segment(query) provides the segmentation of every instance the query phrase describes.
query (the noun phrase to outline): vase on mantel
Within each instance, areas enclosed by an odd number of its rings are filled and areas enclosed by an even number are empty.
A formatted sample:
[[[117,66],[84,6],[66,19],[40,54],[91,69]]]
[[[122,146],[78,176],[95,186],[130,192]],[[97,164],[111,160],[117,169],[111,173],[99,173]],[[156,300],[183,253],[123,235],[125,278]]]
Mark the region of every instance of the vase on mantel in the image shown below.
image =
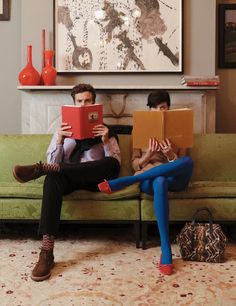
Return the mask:
[[[56,84],[56,80],[57,72],[54,66],[53,65],[53,61],[54,51],[52,50],[45,50],[44,54],[45,58],[45,66],[42,71],[42,76],[43,84],[47,86],[54,85]]]
[[[34,67],[32,63],[32,45],[28,45],[27,48],[27,65],[21,71],[18,76],[18,79],[21,85],[39,85],[40,81],[40,75],[36,69]]]

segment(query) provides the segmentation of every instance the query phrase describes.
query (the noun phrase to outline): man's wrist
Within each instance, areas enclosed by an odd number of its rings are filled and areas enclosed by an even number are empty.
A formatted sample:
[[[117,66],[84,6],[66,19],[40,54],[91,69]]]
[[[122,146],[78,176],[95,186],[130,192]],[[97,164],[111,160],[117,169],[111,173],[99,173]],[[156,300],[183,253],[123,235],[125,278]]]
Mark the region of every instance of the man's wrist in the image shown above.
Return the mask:
[[[63,145],[64,144],[64,140],[62,139],[58,139],[57,142],[58,145]]]

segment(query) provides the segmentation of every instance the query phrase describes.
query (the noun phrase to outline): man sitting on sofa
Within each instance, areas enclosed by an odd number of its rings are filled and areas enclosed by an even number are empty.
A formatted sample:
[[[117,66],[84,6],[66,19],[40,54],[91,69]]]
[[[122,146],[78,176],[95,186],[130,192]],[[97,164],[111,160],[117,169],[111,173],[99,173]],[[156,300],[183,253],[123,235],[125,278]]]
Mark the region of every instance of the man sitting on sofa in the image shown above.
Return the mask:
[[[116,178],[119,174],[121,158],[117,135],[107,125],[103,124],[97,125],[93,130],[94,138],[82,140],[75,140],[68,137],[72,137],[71,126],[62,121],[61,127],[56,132],[53,137],[47,151],[47,163],[39,163],[32,165],[21,166],[19,165],[13,167],[13,174],[16,180],[23,183],[36,179],[45,174],[46,176],[44,183],[39,233],[43,235],[41,250],[39,260],[32,271],[31,278],[35,281],[42,281],[49,278],[54,264],[54,257],[53,253],[54,245],[54,239],[58,231],[63,196],[79,189],[85,189],[93,191],[98,191],[97,184],[105,178],[110,179]],[[71,95],[75,105],[81,106],[95,104],[96,94],[94,88],[89,84],[79,84],[72,89]]]

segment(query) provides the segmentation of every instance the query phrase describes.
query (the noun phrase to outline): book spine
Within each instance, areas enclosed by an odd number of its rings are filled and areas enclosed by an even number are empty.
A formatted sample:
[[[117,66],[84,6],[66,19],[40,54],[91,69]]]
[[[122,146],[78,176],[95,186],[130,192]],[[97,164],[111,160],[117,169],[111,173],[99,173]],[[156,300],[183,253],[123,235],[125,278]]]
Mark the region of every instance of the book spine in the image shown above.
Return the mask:
[[[161,112],[162,128],[161,135],[162,133],[162,139],[163,141],[166,137],[166,124],[164,123],[166,123],[165,119],[166,113],[164,110],[163,112]]]

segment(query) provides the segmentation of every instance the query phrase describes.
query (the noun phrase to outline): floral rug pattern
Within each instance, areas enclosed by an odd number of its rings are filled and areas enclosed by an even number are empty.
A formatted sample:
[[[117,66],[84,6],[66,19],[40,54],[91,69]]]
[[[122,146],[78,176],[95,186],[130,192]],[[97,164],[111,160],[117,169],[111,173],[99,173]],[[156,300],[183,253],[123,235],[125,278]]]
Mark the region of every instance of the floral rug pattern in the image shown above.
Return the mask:
[[[183,305],[202,306],[200,305],[229,306],[236,305],[236,244],[228,244],[226,251],[226,262],[218,264],[190,262],[183,261],[179,255],[178,245],[173,244],[174,274],[170,276],[164,276],[159,273],[158,268],[160,253],[160,246],[150,247],[145,250],[135,248],[135,243],[128,239],[112,239],[105,237],[76,237],[57,240],[55,246],[55,265],[50,279],[43,282],[33,282],[30,277],[31,270],[38,258],[40,242],[31,238],[15,239],[4,238],[0,240],[1,259],[0,264],[0,306],[56,306],[60,305],[67,306],[97,306],[104,305],[115,306],[122,305],[126,306]]]

